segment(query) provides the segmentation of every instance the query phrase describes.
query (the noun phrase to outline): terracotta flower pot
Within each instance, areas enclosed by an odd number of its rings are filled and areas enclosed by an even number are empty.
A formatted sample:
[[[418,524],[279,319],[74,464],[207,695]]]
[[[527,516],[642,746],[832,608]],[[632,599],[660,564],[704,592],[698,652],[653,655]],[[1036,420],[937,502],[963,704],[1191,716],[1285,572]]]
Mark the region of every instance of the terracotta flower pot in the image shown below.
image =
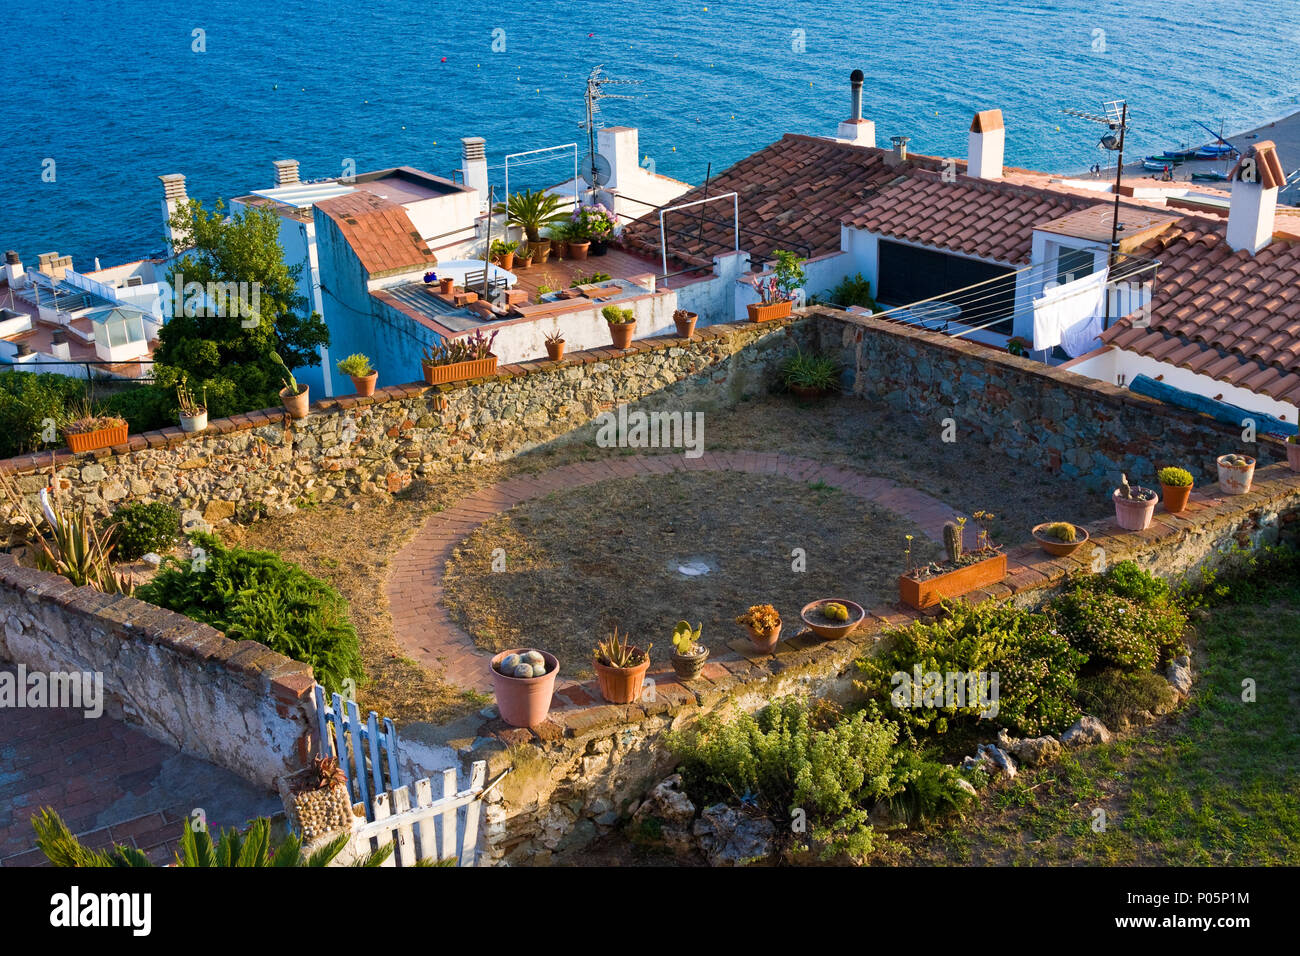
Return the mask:
[[[1162,500],[1165,511],[1169,513],[1178,513],[1186,509],[1191,491],[1193,486],[1172,486],[1161,483]]]
[[[509,271],[513,271],[515,260],[515,252],[504,253],[499,259],[499,263],[504,270]]]
[[[440,291],[444,294],[451,294],[453,291],[455,286],[455,282],[453,278],[442,278],[440,281]]]
[[[691,312],[686,319],[679,319],[674,315],[674,320],[678,336],[687,339],[692,338],[698,318],[696,313]]]
[[[377,370],[373,370],[369,375],[360,377],[353,375],[350,377],[354,386],[355,394],[361,397],[368,397],[373,396],[375,390],[377,379]]]
[[[648,657],[638,665],[626,668],[612,667],[593,661],[601,693],[607,702],[618,704],[632,703],[640,699],[646,674],[650,662]]]
[[[563,357],[566,343],[562,340],[556,342],[548,341],[545,343],[549,360],[554,361],[560,361]]]
[[[842,598],[827,598],[810,602],[801,611],[801,619],[813,632],[824,639],[833,640],[841,639],[858,627],[865,619],[866,613],[860,604]],[[847,609],[850,618],[846,621],[832,620],[824,616],[820,610],[829,603],[839,603]]]
[[[546,262],[551,250],[551,242],[548,238],[537,241],[528,241],[529,256],[530,260],[538,264]]]
[[[1068,556],[1089,540],[1089,533],[1083,528],[1075,525],[1076,539],[1072,542],[1066,542],[1043,533],[1046,528],[1058,522],[1048,522],[1035,526],[1030,533],[1046,552],[1054,556]]]
[[[1247,458],[1249,464],[1241,466],[1227,464],[1226,460],[1229,456],[1225,455],[1217,458],[1218,472],[1218,481],[1220,488],[1225,494],[1238,495],[1248,493],[1252,484],[1256,460],[1248,456],[1240,456]]]
[[[279,394],[286,409],[292,419],[301,419],[307,417],[309,405],[309,385],[301,385],[298,394],[290,394],[288,387],[281,390]]]
[[[555,683],[559,669],[558,659],[548,652],[538,651],[544,658],[547,670],[543,676],[528,678],[518,678],[502,674],[496,668],[496,664],[509,654],[524,653],[532,648],[521,648],[504,651],[494,656],[489,665],[491,671],[497,705],[502,719],[513,727],[534,727],[545,721],[552,702]]]
[[[709,651],[701,645],[697,645],[698,653],[694,655],[682,655],[674,651],[671,658],[674,671],[680,680],[692,680],[699,677],[709,656]]]
[[[1116,515],[1116,520],[1122,530],[1137,531],[1145,530],[1150,525],[1157,500],[1154,495],[1148,499],[1142,500],[1132,500],[1119,497],[1121,491],[1117,488],[1112,494]]]
[[[1300,443],[1288,441],[1286,444],[1287,460],[1290,468],[1295,471],[1300,472]]]
[[[590,244],[588,241],[584,240],[579,242],[571,241],[568,244],[568,257],[573,260],[578,261],[587,260]]]
[[[607,323],[610,331],[613,347],[617,349],[628,349],[635,333],[636,321],[628,323]]]
[[[764,652],[771,653],[779,642],[781,631],[783,624],[778,624],[773,628],[763,632],[751,627],[747,628],[751,641],[757,649]]]
[[[752,303],[747,306],[748,315],[751,322],[762,322],[790,316],[792,312],[793,301],[787,300],[770,304]]]

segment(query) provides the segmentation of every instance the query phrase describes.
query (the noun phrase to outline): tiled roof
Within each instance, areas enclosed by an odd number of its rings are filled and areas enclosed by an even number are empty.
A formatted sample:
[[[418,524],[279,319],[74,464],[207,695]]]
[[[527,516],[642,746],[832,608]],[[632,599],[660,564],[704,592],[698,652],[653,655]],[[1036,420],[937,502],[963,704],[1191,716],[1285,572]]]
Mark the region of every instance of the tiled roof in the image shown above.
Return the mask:
[[[1257,181],[1266,189],[1281,188],[1286,184],[1286,178],[1274,142],[1270,140],[1261,140],[1252,145],[1249,151],[1240,158],[1228,176],[1231,181],[1243,180],[1250,182]],[[1249,169],[1254,170],[1249,176],[1242,176]]]
[[[981,258],[1014,264],[1029,263],[1034,227],[1092,206],[1102,205],[1100,200],[1038,187],[959,176],[947,183],[940,174],[916,170],[905,181],[887,187],[843,219],[845,224],[883,235]]]
[[[333,220],[371,277],[397,274],[436,264],[437,258],[424,241],[400,204],[363,190],[319,201],[315,207]]]
[[[782,139],[736,163],[705,186],[698,187],[673,200],[674,205],[714,196],[733,191],[739,195],[740,248],[761,256],[776,248],[786,248],[813,257],[840,251],[840,219],[845,211],[861,204],[880,187],[917,167],[938,169],[940,160],[912,154],[906,163],[891,168],[884,160],[892,151],[788,133]],[[686,262],[711,262],[713,256],[733,248],[732,207],[728,201],[719,202],[665,216],[665,226],[682,230],[685,234],[668,233],[669,255]],[[652,212],[626,227],[621,238],[636,251],[659,253],[659,214]],[[699,216],[702,207],[706,220],[701,228]],[[964,170],[964,159],[956,162]]]
[[[1160,268],[1154,288],[1149,328],[1134,328],[1130,316],[1102,334],[1103,342],[1289,403],[1300,404],[1300,242],[1278,237],[1253,255],[1228,248],[1223,221],[1191,215],[1138,249],[1139,254],[1160,259]]]

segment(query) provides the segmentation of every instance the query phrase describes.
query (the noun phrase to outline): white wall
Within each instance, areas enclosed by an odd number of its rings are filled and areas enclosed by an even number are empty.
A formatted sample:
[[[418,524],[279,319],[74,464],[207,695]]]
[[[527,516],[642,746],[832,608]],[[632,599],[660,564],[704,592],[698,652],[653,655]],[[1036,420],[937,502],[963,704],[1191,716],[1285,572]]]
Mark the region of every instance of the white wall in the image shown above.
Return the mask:
[[[493,350],[502,365],[546,357],[545,336],[557,328],[563,331],[567,352],[611,346],[609,327],[600,310],[609,303],[623,309],[632,308],[638,324],[633,338],[639,339],[676,332],[672,316],[678,305],[677,294],[671,290],[658,293],[593,306],[589,304],[579,309],[554,316],[499,327]]]

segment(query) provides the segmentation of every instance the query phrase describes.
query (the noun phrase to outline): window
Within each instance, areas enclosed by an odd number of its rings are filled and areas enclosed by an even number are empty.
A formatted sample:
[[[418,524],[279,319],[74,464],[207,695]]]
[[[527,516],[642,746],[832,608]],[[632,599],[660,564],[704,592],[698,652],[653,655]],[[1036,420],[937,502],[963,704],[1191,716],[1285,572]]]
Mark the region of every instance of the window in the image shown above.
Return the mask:
[[[1056,282],[1062,284],[1091,275],[1095,270],[1095,255],[1092,249],[1079,250],[1059,247],[1056,270]]]
[[[879,242],[879,300],[890,305],[905,305],[926,299],[943,297],[971,285],[1004,276],[1012,276],[1014,271],[1006,267],[885,240]],[[1015,279],[1011,278],[986,285],[956,297],[959,303],[964,300],[968,303],[958,321],[965,325],[984,326],[1003,316],[1005,320],[989,327],[989,331],[1011,335],[1015,300]]]

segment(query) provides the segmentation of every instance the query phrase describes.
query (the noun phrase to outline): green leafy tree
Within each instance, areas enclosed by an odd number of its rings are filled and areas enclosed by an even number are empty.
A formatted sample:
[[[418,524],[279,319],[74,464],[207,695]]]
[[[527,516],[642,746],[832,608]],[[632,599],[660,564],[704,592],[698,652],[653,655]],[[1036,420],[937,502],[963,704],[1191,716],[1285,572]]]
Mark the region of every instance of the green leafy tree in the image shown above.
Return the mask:
[[[272,209],[250,207],[228,216],[220,200],[210,212],[197,200],[191,200],[177,211],[170,224],[175,234],[185,236],[190,248],[169,273],[169,280],[179,292],[182,305],[163,326],[155,355],[158,386],[170,390],[185,376],[193,390],[206,389],[209,411],[215,418],[278,404],[285,377],[277,356],[291,369],[320,364],[318,348],[329,343],[329,331],[318,313],[306,313],[307,301],[297,293],[301,265],[287,266],[279,240],[280,218]],[[225,283],[228,290],[241,282],[256,293],[240,300],[241,308],[188,308],[191,297],[184,291],[194,282],[206,289],[210,283]]]

